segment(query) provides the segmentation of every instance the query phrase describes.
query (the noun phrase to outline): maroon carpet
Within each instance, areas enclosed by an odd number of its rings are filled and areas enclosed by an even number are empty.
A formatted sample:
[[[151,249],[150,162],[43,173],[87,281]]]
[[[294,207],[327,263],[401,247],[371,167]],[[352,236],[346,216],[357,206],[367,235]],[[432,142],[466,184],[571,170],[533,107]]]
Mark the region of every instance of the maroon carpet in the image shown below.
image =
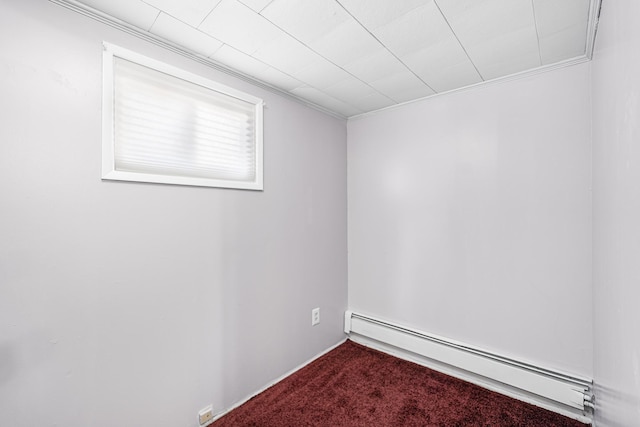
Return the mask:
[[[416,426],[503,426],[586,427],[582,423],[484,389],[426,368],[347,341],[342,345],[255,397],[212,424],[216,427],[233,426],[277,427],[326,426]]]

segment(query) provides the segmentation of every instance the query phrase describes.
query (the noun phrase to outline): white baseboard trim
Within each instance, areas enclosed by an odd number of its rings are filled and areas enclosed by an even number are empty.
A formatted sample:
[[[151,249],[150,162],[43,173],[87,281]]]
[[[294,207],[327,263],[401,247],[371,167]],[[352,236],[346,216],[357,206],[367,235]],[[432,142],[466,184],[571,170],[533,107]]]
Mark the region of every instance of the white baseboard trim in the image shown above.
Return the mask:
[[[566,416],[584,423],[593,423],[590,411],[586,408],[580,407],[582,391],[587,396],[591,396],[590,380],[570,376],[495,355],[463,344],[410,329],[382,320],[349,311],[345,315],[345,331],[353,341],[403,359],[408,360],[460,379],[473,383],[482,387]]]
[[[274,385],[298,371],[346,342],[347,338],[341,339],[341,341],[313,357],[295,368],[287,372],[269,383],[254,393],[235,403],[230,407],[221,411],[216,413],[211,423],[217,420],[233,410],[237,408],[259,394],[265,391]]]

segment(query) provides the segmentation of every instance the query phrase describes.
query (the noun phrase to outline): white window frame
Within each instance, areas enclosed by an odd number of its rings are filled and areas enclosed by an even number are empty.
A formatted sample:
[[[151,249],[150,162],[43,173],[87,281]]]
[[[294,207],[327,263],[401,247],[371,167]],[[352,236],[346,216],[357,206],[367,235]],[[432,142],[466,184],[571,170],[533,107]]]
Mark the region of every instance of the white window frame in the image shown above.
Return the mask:
[[[228,188],[252,190],[263,190],[263,100],[227,86],[126,49],[105,42],[103,53],[103,102],[102,121],[103,125],[102,144],[102,179],[109,180],[144,182],[196,186]],[[251,181],[244,181],[165,175],[117,170],[115,166],[114,104],[114,57],[121,58],[143,66],[204,87],[225,95],[246,101],[255,105],[255,179]]]

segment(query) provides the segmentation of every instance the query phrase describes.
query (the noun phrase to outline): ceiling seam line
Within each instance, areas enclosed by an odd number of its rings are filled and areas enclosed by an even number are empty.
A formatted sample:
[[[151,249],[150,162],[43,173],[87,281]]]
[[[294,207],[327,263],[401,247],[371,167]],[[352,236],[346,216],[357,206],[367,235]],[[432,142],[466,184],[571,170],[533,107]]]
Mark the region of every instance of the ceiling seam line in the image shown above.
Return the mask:
[[[150,32],[153,27],[154,27],[160,16],[163,12],[162,10],[158,9],[158,12],[153,22],[149,27],[149,28],[146,30]]]
[[[205,32],[199,28],[204,21],[213,11],[217,6],[217,5],[210,10],[200,22],[200,23],[194,26],[175,15],[164,10],[158,9],[158,14],[155,19],[153,23],[148,31],[155,25],[161,14],[163,14],[180,22],[197,31],[198,32],[219,42],[224,45],[224,43],[216,38]],[[140,0],[147,4],[155,9],[156,7],[148,3],[144,0]]]
[[[162,14],[169,17],[185,25],[199,33],[219,42],[222,44],[224,44],[222,41],[212,36],[199,28],[200,26],[213,10],[207,12],[206,16],[203,18],[199,24],[195,26],[172,14],[168,12],[163,10],[159,10],[158,16],[154,22],[152,26],[154,26],[161,13]]]
[[[535,5],[535,0],[531,0],[531,5],[533,14],[534,26],[536,33],[536,34],[538,49],[539,65],[542,66],[542,62],[540,44],[540,38],[538,29],[536,12]]]
[[[412,74],[417,78],[432,91],[435,93],[437,93],[430,85],[419,76],[403,61],[394,53],[379,39],[350,12],[339,0],[335,0],[338,5],[340,5],[345,12],[354,19],[355,22],[361,27],[373,38],[388,52],[395,58]]]
[[[275,0],[270,0],[267,5],[265,5],[260,11],[256,12],[261,15],[264,10],[272,4]]]
[[[200,29],[200,27],[204,22],[219,5],[220,3],[219,1],[202,19],[195,28],[200,31],[206,34],[209,35],[209,34],[201,30]],[[189,25],[189,24],[185,22],[185,24]]]
[[[447,25],[451,31],[451,32],[456,39],[462,49],[470,62],[472,64],[478,75],[484,82],[485,80],[484,76],[480,72],[464,46],[456,33],[453,29],[450,23],[442,11],[439,5],[436,0],[433,0],[434,3],[444,20]]]
[[[325,60],[333,65],[369,87],[377,93],[392,101],[397,104],[397,101],[382,93],[378,90],[365,81],[361,79],[342,67],[327,58],[323,55],[318,52],[310,46],[287,31],[260,13],[259,15],[265,19],[279,29],[284,33],[304,46]],[[331,97],[355,108],[360,109],[360,108],[349,103],[336,98],[331,96]],[[308,85],[322,92],[324,91],[311,85]],[[295,78],[299,80],[297,77],[293,76]]]

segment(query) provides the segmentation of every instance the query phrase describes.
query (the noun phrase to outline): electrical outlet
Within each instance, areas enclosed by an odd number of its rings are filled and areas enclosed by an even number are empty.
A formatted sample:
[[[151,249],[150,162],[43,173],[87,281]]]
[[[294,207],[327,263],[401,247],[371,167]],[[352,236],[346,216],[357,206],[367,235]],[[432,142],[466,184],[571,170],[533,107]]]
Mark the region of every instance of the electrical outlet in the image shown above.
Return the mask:
[[[320,308],[316,308],[312,310],[312,326],[314,326],[320,323]]]
[[[212,405],[210,405],[200,410],[198,414],[199,418],[199,423],[202,427],[203,426],[211,422],[213,418],[213,410]]]

